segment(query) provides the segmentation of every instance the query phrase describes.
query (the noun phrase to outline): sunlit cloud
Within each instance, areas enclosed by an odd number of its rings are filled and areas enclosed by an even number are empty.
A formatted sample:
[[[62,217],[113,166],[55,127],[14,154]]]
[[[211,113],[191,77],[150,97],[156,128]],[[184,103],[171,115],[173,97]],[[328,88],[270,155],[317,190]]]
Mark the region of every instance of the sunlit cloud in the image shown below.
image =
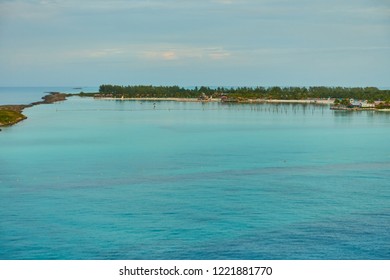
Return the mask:
[[[222,48],[208,47],[202,47],[180,46],[175,47],[158,49],[154,48],[149,48],[145,47],[147,50],[139,52],[139,57],[142,59],[167,60],[190,60],[188,59],[196,60],[209,59],[216,60],[220,60],[225,59],[231,56],[231,53],[227,51]]]
[[[128,45],[115,45],[102,47],[76,48],[71,48],[57,49],[57,51],[45,52],[39,52],[32,50],[24,53],[24,59],[34,60],[36,58],[40,59],[44,58],[57,61],[64,60],[70,61],[75,60],[87,60],[94,61],[114,59],[122,59],[130,61],[141,60],[154,61],[189,61],[212,60],[225,60],[235,55],[241,55],[240,52],[228,51],[221,47],[212,47],[204,46],[204,47],[185,45],[172,45],[168,46],[164,44],[155,44],[151,45],[147,44],[130,44]]]
[[[151,50],[147,51],[144,51],[140,52],[139,57],[144,59],[157,60],[174,60],[178,59],[178,55],[177,52],[173,51],[162,51]]]

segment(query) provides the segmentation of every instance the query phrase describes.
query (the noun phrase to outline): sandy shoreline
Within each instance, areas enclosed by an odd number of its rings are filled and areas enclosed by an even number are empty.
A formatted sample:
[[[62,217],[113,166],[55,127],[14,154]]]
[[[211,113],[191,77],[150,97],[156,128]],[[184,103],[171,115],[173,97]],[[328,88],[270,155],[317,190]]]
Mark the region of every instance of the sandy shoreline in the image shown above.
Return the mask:
[[[315,99],[309,100],[280,100],[274,99],[270,100],[260,99],[250,99],[239,101],[222,101],[216,98],[205,100],[200,100],[196,98],[126,98],[104,97],[94,97],[94,99],[108,100],[123,101],[167,101],[186,102],[210,102],[233,103],[287,103],[306,104],[310,104],[329,105],[333,104],[334,100],[333,99],[329,99],[324,100],[320,99],[316,100]]]
[[[316,100],[315,99],[309,100],[276,100],[278,99],[266,100],[256,99],[254,100],[248,100],[248,102],[257,103],[292,103],[307,104],[311,104],[328,105],[333,104],[334,100],[335,99],[324,100],[320,99]]]
[[[126,101],[167,101],[186,102],[220,102],[220,100],[219,99],[199,100],[196,98],[145,98],[125,98],[105,97],[92,97],[95,99],[105,100]]]

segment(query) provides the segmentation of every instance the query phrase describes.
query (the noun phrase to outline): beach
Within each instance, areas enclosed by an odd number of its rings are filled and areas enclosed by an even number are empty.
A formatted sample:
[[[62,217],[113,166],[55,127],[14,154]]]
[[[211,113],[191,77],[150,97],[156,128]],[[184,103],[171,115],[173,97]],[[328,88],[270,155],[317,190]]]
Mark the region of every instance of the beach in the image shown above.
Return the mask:
[[[148,98],[144,97],[138,98],[127,98],[105,97],[94,97],[94,99],[109,100],[123,101],[127,100],[132,101],[165,101],[188,102],[222,102],[231,103],[283,103],[306,104],[330,105],[332,105],[335,99],[318,99],[296,100],[290,100],[268,99],[248,99],[231,102],[221,100],[221,98],[200,99],[196,98]]]

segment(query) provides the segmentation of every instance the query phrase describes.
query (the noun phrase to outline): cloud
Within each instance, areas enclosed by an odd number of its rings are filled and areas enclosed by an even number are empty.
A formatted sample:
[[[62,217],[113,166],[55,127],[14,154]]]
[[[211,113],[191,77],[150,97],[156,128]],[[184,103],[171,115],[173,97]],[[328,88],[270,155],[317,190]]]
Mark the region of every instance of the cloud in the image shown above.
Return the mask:
[[[122,49],[118,48],[103,48],[101,49],[93,49],[85,50],[73,53],[75,57],[76,56],[88,58],[108,58],[121,55],[125,52]],[[72,56],[72,53],[70,53],[70,56]]]
[[[93,45],[80,47],[76,45],[72,47],[66,46],[62,48],[58,47],[54,49],[48,47],[46,50],[34,48],[19,48],[8,54],[6,60],[13,63],[18,61],[18,65],[24,64],[32,64],[41,61],[49,61],[57,63],[64,63],[96,61],[106,62],[119,60],[126,61],[169,61],[186,62],[197,61],[218,60],[222,61],[231,58],[234,54],[239,55],[239,52],[229,51],[221,47],[197,46],[188,45],[158,44],[128,44],[118,45],[110,44],[112,45],[98,46]]]
[[[323,1],[301,0],[140,0],[0,0],[0,71],[6,75],[2,78],[7,81],[9,67],[14,66],[16,74],[19,68],[31,69],[31,77],[35,76],[35,70],[44,64],[72,71],[76,63],[84,69],[96,70],[100,68],[120,69],[124,74],[138,68],[147,69],[159,76],[157,70],[169,65],[173,74],[186,75],[184,69],[199,69],[199,75],[211,75],[206,69],[231,69],[245,78],[257,72],[283,65],[275,71],[276,76],[289,76],[290,72],[286,70],[289,65],[301,65],[309,69],[315,60],[323,64],[329,62],[336,63],[346,57],[353,61],[371,60],[382,64],[389,59],[390,27],[390,7],[387,0],[333,0]],[[388,66],[383,66],[384,72],[388,71]]]
[[[159,51],[155,50],[150,50],[148,51],[144,51],[140,52],[139,57],[143,59],[154,60],[174,60],[178,59],[178,55],[176,51],[170,50],[172,51],[166,50]]]
[[[169,46],[171,47],[163,46],[158,47],[154,46],[145,46],[143,51],[139,52],[139,56],[141,59],[154,60],[209,60],[207,59],[216,60],[221,60],[229,58],[232,53],[220,47],[205,47],[183,46]]]

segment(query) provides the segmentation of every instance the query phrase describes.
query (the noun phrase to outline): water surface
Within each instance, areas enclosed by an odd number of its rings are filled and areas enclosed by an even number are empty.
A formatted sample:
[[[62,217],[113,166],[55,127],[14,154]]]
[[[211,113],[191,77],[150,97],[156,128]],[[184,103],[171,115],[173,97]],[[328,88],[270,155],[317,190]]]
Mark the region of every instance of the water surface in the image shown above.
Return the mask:
[[[256,104],[230,105],[215,103],[169,102],[154,102],[96,100],[89,98],[73,97],[64,102],[37,106],[24,110],[29,119],[0,132],[0,259],[390,259],[390,190],[389,186],[390,154],[390,114],[379,112],[335,112],[324,106],[283,104],[279,105]]]

